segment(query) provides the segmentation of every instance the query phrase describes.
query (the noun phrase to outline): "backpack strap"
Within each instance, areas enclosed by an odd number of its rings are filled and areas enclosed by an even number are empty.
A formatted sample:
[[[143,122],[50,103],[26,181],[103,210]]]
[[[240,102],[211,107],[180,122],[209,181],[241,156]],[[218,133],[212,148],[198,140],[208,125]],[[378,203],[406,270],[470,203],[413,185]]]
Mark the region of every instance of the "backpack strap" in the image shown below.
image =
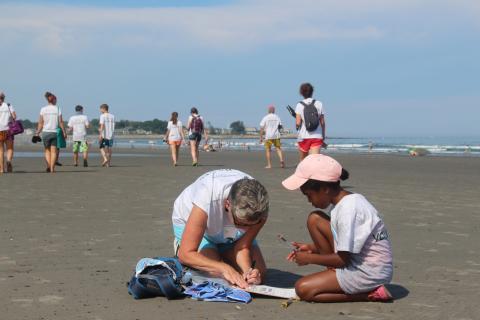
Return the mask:
[[[303,100],[299,102],[305,107],[307,107],[309,105],[315,105],[316,100],[314,99],[311,100],[313,101],[309,104],[306,104]]]
[[[171,276],[167,274],[158,274],[154,275],[148,274],[142,274],[137,277],[140,279],[146,279],[150,280],[155,281],[162,292],[162,294],[170,300],[176,298],[180,296],[181,292],[175,284]]]

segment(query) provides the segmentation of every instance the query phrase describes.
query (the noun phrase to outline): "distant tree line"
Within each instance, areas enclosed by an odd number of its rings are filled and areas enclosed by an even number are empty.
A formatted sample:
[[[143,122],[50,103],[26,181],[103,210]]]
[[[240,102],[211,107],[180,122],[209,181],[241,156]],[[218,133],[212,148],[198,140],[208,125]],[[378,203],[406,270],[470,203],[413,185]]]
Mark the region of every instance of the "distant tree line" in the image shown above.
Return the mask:
[[[166,133],[168,121],[156,119],[152,119],[154,120],[142,121],[121,120],[116,122],[115,130],[125,131],[125,133],[135,133],[140,130],[154,134],[162,134]],[[240,135],[245,134],[245,126],[243,121],[235,121],[230,124],[231,133]],[[90,119],[90,127],[87,131],[88,134],[94,134],[98,133],[99,123],[99,119]],[[38,123],[26,119],[21,121],[26,129],[31,129],[36,130]],[[221,128],[216,128],[208,121],[205,127],[209,130],[209,133],[213,135],[222,133]],[[67,126],[67,122],[65,122],[65,126]]]
[[[116,122],[115,128],[118,130],[123,130],[134,133],[138,130],[143,130],[146,132],[150,132],[154,134],[164,134],[166,131],[168,122],[163,120],[153,119],[154,120],[143,121],[139,121],[121,120]],[[94,134],[98,133],[99,125],[99,119],[90,119],[90,127],[87,132],[90,134]],[[27,119],[21,121],[23,122],[24,128],[36,130],[38,122],[33,122]],[[65,122],[65,126],[68,124]]]

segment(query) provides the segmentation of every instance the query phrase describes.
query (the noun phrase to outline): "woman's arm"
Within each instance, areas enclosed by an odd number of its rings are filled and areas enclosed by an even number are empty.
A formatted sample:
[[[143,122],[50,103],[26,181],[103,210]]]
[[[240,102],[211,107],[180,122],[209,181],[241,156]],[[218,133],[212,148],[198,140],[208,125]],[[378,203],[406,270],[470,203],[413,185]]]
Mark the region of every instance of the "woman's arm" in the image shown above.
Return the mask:
[[[244,275],[249,272],[252,264],[251,255],[251,248],[253,241],[256,237],[266,222],[266,218],[261,220],[258,224],[251,226],[240,239],[235,242],[234,250],[236,262]],[[264,274],[265,270],[261,270],[261,278],[263,279]]]
[[[14,110],[11,114],[14,121],[16,120],[17,116],[15,111]]]
[[[40,115],[38,122],[37,128],[36,135],[39,135],[41,132],[43,128],[44,122],[43,117],[44,116]]]
[[[63,134],[65,138],[67,137],[67,133],[65,128],[62,115],[59,115],[59,125],[62,130]]]
[[[197,269],[220,274],[228,281],[243,288],[247,287],[247,284],[241,275],[231,266],[221,261],[216,261],[197,251],[206,230],[208,217],[205,211],[194,205],[184,230],[180,247],[178,254],[181,263]]]
[[[297,130],[301,127],[302,121],[301,115],[297,113],[296,116],[296,126]]]
[[[324,115],[322,114],[320,117],[320,123],[322,130],[322,135],[324,141],[326,138],[326,127]]]

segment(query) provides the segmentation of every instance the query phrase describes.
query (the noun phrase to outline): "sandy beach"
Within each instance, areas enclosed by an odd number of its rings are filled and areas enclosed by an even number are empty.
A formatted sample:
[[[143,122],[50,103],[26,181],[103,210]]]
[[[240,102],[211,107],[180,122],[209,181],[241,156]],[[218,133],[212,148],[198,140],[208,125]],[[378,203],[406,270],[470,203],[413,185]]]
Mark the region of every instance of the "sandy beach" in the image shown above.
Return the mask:
[[[257,297],[248,305],[200,302],[189,299],[169,301],[163,298],[136,301],[127,294],[126,284],[138,259],[143,257],[172,255],[171,209],[175,198],[185,187],[204,172],[219,168],[235,168],[251,174],[266,186],[270,194],[271,210],[269,219],[258,239],[270,269],[267,284],[289,286],[301,275],[322,270],[319,266],[298,267],[284,260],[289,250],[276,239],[279,231],[290,240],[305,241],[309,238],[305,226],[306,217],[312,209],[300,192],[287,192],[279,183],[293,171],[297,157],[297,153],[287,153],[287,170],[280,169],[274,156],[274,169],[266,171],[263,152],[228,152],[202,153],[199,168],[191,167],[188,153],[183,148],[179,167],[173,168],[167,150],[142,150],[143,157],[127,156],[135,150],[114,150],[127,155],[114,157],[112,169],[99,167],[99,158],[92,157],[89,168],[71,166],[71,157],[64,156],[61,160],[64,164],[55,175],[45,174],[42,158],[20,157],[15,159],[15,173],[0,176],[0,289],[0,318],[6,320],[33,319],[249,319],[478,319],[479,308],[477,294],[480,289],[480,215],[480,180],[479,159],[466,157],[430,157],[412,158],[405,156],[375,155],[334,155],[352,175],[345,183],[351,191],[364,194],[383,215],[392,239],[395,267],[393,284],[389,287],[397,299],[392,303],[315,304],[296,302],[286,309],[281,308],[282,300]],[[22,151],[40,150],[29,148]]]

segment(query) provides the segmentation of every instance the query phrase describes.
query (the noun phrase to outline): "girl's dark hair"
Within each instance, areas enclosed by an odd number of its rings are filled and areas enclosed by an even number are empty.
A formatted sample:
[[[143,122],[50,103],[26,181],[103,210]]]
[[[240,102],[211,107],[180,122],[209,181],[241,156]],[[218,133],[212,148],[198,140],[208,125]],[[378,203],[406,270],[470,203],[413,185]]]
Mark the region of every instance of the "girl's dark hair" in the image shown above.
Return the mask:
[[[192,107],[191,110],[191,114],[198,114],[198,109],[196,107]]]
[[[311,179],[307,180],[300,188],[303,193],[307,190],[319,191],[321,189],[326,188],[335,190],[339,190],[340,188],[340,180],[342,181],[347,180],[349,177],[349,172],[346,170],[342,168],[342,172],[339,181],[335,182],[328,182]]]
[[[300,87],[300,93],[305,99],[310,98],[312,97],[314,89],[312,85],[309,83],[302,83]]]
[[[176,125],[178,120],[178,113],[176,112],[172,112],[170,121],[172,121],[172,123]]]

